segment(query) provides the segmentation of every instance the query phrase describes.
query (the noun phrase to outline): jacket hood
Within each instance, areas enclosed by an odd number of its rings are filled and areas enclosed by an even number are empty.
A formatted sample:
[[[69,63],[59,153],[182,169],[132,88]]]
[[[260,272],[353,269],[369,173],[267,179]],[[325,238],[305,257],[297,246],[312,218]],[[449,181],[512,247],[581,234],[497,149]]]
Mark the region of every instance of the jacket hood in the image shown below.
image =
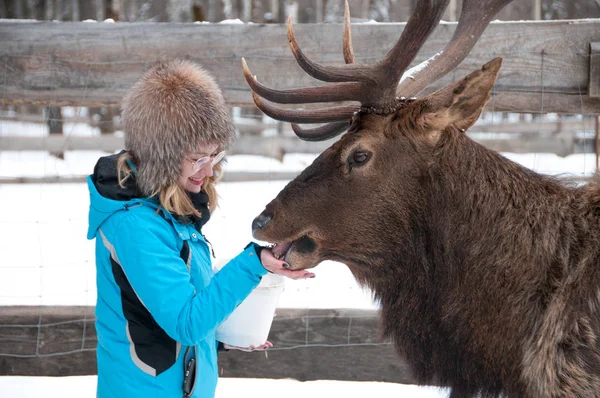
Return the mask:
[[[144,198],[136,183],[134,176],[128,178],[125,182],[125,186],[121,187],[118,182],[117,163],[118,159],[126,151],[121,151],[120,153],[100,158],[95,166],[93,174],[87,178],[88,187],[90,195],[89,224],[87,235],[88,239],[93,239],[96,235],[97,230],[106,219],[113,214],[137,203],[143,202],[158,209],[158,200],[152,199]]]
[[[124,187],[120,186],[118,180],[117,164],[119,157],[127,151],[121,151],[120,153],[100,158],[95,166],[93,174],[87,178],[88,187],[90,195],[89,224],[87,238],[94,239],[98,229],[107,218],[117,212],[140,203],[156,209],[161,208],[156,198],[146,198],[137,184],[135,171],[124,183]],[[174,219],[183,224],[193,223],[196,229],[200,232],[202,227],[210,218],[210,212],[208,208],[208,196],[204,191],[197,194],[190,194],[190,198],[196,209],[201,213],[201,217],[193,216],[189,217],[185,216],[171,215]]]

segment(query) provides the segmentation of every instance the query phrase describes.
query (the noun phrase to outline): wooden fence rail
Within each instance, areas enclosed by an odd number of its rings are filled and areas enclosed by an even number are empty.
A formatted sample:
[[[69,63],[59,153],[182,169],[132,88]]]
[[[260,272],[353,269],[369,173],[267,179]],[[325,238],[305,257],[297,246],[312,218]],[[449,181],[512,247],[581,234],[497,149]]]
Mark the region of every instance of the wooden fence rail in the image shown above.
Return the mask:
[[[272,378],[294,378],[300,380],[336,380],[396,382],[414,384],[415,380],[404,360],[397,355],[393,346],[379,337],[379,317],[375,310],[342,309],[277,309],[268,339],[276,346],[265,356],[263,352],[247,353],[236,351],[222,352],[219,356],[220,375],[228,377]],[[0,375],[57,376],[89,375],[97,373],[95,350],[97,341],[94,323],[94,307],[74,306],[44,306],[40,307],[14,306],[0,307]]]
[[[500,152],[527,153],[553,153],[564,156],[576,153],[595,153],[594,137],[595,131],[593,119],[570,122],[560,123],[538,123],[534,122],[513,124],[485,125],[475,125],[469,131],[470,136],[487,147]],[[124,147],[124,136],[111,134],[92,136],[57,135],[35,136],[19,136],[6,130],[0,138],[0,151],[38,151],[59,152],[77,150],[97,150],[114,152]],[[265,156],[280,159],[287,153],[319,153],[331,145],[336,139],[320,142],[309,142],[303,141],[292,135],[278,135],[270,137],[246,134],[240,134],[228,153]],[[285,133],[290,133],[290,129],[287,125]],[[256,126],[249,130],[260,130]],[[586,134],[575,134],[578,131]]]
[[[487,112],[482,114],[483,123],[478,123],[470,129],[479,133],[488,132],[525,134],[556,133],[564,131],[590,131],[594,129],[594,117],[577,118],[571,117],[549,119],[544,116],[534,119],[513,121],[508,118],[516,114],[503,113],[498,116]],[[279,127],[276,121],[263,122],[261,117],[251,118],[233,116],[236,130],[241,134],[260,134],[266,130],[278,129],[284,135],[294,136],[290,123],[280,122]],[[48,124],[49,118],[41,112],[33,114],[14,112],[0,112],[0,123],[5,121],[36,124]],[[64,124],[73,123],[88,125],[93,128],[99,128],[102,122],[91,117],[80,115],[63,115],[60,120]],[[114,130],[123,130],[121,119],[113,117],[109,122],[113,124]],[[3,135],[18,135],[4,127]]]
[[[75,22],[71,23],[0,21],[0,104],[28,104],[100,106],[117,105],[125,92],[154,61],[163,59],[188,58],[199,62],[216,77],[223,89],[228,102],[233,105],[251,105],[251,94],[241,72],[241,58],[246,57],[251,69],[263,83],[280,89],[318,84],[299,68],[287,47],[286,26],[254,24],[96,23]],[[446,84],[477,68],[494,57],[504,57],[504,64],[488,108],[492,110],[537,113],[553,112],[583,114],[600,114],[600,99],[588,95],[599,91],[589,84],[598,84],[598,79],[590,79],[590,70],[596,70],[597,56],[590,56],[592,44],[600,42],[600,19],[532,22],[492,22],[470,54],[453,72],[433,85],[430,90]],[[302,49],[317,61],[325,64],[342,63],[341,50],[342,24],[302,24],[294,27]],[[381,24],[353,24],[353,39],[358,62],[374,62],[382,58],[397,39],[405,23]],[[439,52],[450,37],[457,23],[442,23],[422,49],[415,62],[420,62]]]

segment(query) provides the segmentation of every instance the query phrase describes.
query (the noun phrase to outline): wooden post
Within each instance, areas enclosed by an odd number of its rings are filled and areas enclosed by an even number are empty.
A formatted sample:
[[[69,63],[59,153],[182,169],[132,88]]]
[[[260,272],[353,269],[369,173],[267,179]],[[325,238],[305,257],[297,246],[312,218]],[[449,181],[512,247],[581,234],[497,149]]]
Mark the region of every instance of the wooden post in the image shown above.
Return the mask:
[[[63,21],[64,19],[64,12],[66,7],[65,0],[54,0],[54,19],[58,21]]]
[[[80,21],[80,17],[79,0],[71,0],[72,2],[72,21]]]
[[[590,98],[600,98],[600,42],[592,42],[590,45],[590,74],[588,91]],[[599,124],[600,116],[597,115],[594,117],[595,121],[595,140],[596,168],[596,172],[599,172],[599,154],[600,150],[599,133]]]
[[[48,115],[48,119],[49,135],[63,135],[63,129],[62,112],[60,107],[50,107],[47,109]],[[60,159],[64,159],[64,152],[51,152],[52,155]]]
[[[104,0],[95,0],[96,12],[96,20],[100,22],[100,21],[104,21],[106,19],[105,12],[105,4]],[[51,0],[46,0],[49,1]]]
[[[201,22],[206,20],[205,13],[201,5],[197,4],[193,4],[192,8],[193,16],[193,21],[196,22]]]
[[[533,19],[536,20],[540,20],[541,18],[541,12],[542,8],[541,1],[543,0],[534,0],[533,15]]]
[[[63,133],[62,113],[60,107],[46,107],[47,116],[47,120],[48,130],[49,135],[62,135]],[[46,13],[45,18],[48,20],[53,20],[59,18],[58,13],[58,9],[60,0],[46,0]],[[51,152],[51,155],[58,157],[56,158],[64,159],[64,152]]]
[[[360,12],[355,16],[363,20],[368,20],[370,12],[371,2],[370,0],[361,0],[360,5]],[[352,9],[351,11],[351,16],[352,14]]]
[[[24,13],[23,12],[24,7],[23,0],[13,0],[13,5],[14,15],[16,19],[24,19],[25,17]]]
[[[54,20],[55,18],[55,4],[56,0],[46,0],[45,6],[46,5],[45,15],[45,19],[48,20]]]
[[[251,21],[252,15],[252,0],[243,0],[242,8],[242,12],[241,19],[243,22],[247,22]]]
[[[287,20],[286,9],[285,0],[274,0],[278,2],[277,13],[275,16],[277,19],[279,23],[285,23]]]
[[[45,15],[45,8],[44,10],[45,5],[44,2],[42,2],[34,0],[28,0],[27,2],[28,10],[28,14],[27,18],[38,20],[44,20]]]
[[[0,19],[4,19],[8,18],[8,4],[5,2],[0,2]]]
[[[591,42],[590,45],[590,57],[589,78],[589,82],[588,93],[591,98],[600,98],[600,42]]]
[[[448,20],[449,21],[453,22],[457,21],[457,13],[458,9],[457,0],[450,0],[445,16]]]
[[[594,116],[595,123],[594,130],[594,148],[596,152],[596,173],[600,173],[600,170],[598,170],[598,156],[600,153],[600,140],[598,137],[600,127],[597,126],[600,124],[600,116],[596,115],[597,116]]]
[[[114,109],[110,107],[101,108],[100,112],[100,116],[99,127],[101,134],[114,134],[115,130],[114,119]]]
[[[315,11],[316,23],[322,23],[324,19],[323,12],[323,0],[315,0]]]
[[[123,21],[123,22],[127,21],[127,20],[121,0],[108,0],[109,8],[110,15],[107,15],[107,18],[111,18],[115,21]]]
[[[223,9],[222,1],[214,0],[206,0],[208,1],[207,10],[207,15],[206,20],[209,22],[216,22],[217,18],[217,13],[218,9]]]

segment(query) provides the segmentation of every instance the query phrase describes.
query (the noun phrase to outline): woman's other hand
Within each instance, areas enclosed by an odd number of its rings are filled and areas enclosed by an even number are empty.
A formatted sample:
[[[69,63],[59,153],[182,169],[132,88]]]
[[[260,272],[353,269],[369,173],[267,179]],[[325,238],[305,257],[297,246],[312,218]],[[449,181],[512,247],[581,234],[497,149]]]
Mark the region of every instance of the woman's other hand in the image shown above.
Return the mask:
[[[257,347],[253,346],[247,347],[243,347],[235,346],[227,344],[223,344],[223,347],[228,350],[232,349],[247,352],[258,351],[262,351],[267,349],[273,347],[272,343],[268,341],[265,342],[265,343],[260,346]]]
[[[261,262],[264,267],[269,271],[275,274],[281,275],[295,280],[311,278],[315,277],[314,273],[304,270],[290,270],[288,265],[285,261],[276,259],[271,251],[269,247],[264,247],[261,251],[260,256]]]

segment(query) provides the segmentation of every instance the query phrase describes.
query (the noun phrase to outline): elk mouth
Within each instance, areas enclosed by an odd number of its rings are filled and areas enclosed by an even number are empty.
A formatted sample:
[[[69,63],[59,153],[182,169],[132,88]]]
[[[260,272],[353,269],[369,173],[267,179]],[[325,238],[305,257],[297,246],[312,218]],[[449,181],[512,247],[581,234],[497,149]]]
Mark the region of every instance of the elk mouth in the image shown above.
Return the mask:
[[[285,256],[287,253],[293,242],[285,242],[287,243],[278,244],[276,243],[271,246],[271,250],[275,258],[279,259],[280,260],[285,260]]]
[[[305,235],[304,235],[295,240],[282,243],[276,243],[271,246],[271,251],[276,258],[284,261],[290,265],[290,268],[295,269],[294,262],[304,255],[308,255],[314,252],[316,247],[314,240]],[[309,267],[307,268],[313,268],[316,264]]]

